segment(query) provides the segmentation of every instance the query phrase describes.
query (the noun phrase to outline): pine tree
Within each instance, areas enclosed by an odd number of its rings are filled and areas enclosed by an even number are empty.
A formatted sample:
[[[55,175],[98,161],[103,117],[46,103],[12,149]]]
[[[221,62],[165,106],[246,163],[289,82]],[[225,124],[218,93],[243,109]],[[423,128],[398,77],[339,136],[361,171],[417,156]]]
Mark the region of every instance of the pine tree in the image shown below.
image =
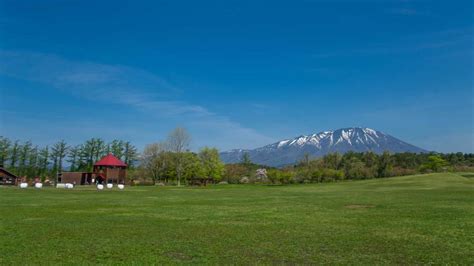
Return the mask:
[[[62,165],[63,161],[67,154],[67,152],[69,148],[64,140],[62,140],[53,145],[53,146],[51,150],[51,156],[53,159],[53,166],[54,164],[53,170],[55,170],[57,174],[58,173],[62,172]],[[55,183],[57,183],[57,178],[58,176],[56,174]]]
[[[10,166],[11,170],[14,170],[18,161],[18,157],[19,153],[20,145],[18,140],[16,140],[13,145],[10,152],[11,156],[10,157]]]
[[[67,162],[70,163],[70,171],[77,171],[80,163],[79,162],[79,158],[80,150],[81,146],[80,145],[76,145],[78,146],[71,147],[68,152],[68,158]]]
[[[2,136],[0,136],[0,166],[5,166],[8,159],[9,151],[11,145],[11,141],[7,138]]]
[[[120,159],[123,159],[124,155],[124,150],[125,150],[124,146],[124,142],[120,140],[113,140],[112,143],[109,144],[110,148],[110,152],[115,156]]]
[[[128,141],[124,143],[124,161],[128,166],[129,168],[133,168],[134,161],[137,159],[137,155],[138,155],[136,147],[133,145]]]
[[[98,161],[100,159],[105,155],[106,155],[107,147],[103,139],[97,138],[94,143],[94,162]]]
[[[103,140],[99,138],[93,138],[86,141],[81,150],[81,156],[85,159],[86,163],[86,167],[85,167],[87,171],[92,171],[93,165],[93,164],[106,154],[107,150],[107,146]]]
[[[22,145],[21,146],[19,150],[19,160],[18,171],[19,175],[25,175],[27,172],[27,159],[28,161],[30,150],[31,152],[32,143],[31,141],[27,141]]]
[[[39,175],[42,177],[46,177],[44,176],[48,175],[49,167],[49,148],[50,147],[46,146],[39,151]]]
[[[27,168],[26,172],[28,177],[33,178],[39,175],[38,166],[38,146],[34,146],[32,149],[31,147],[28,158]]]

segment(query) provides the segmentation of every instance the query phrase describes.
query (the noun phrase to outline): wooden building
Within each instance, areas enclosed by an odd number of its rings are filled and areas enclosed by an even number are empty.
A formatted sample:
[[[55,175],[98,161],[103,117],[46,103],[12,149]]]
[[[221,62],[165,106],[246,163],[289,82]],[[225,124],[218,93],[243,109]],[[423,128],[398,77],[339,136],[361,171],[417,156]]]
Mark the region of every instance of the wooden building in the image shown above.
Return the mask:
[[[0,167],[0,185],[17,185],[19,181],[19,177],[8,171],[2,167]]]
[[[77,185],[90,185],[94,183],[95,175],[94,173],[88,172],[63,172],[59,178],[58,177],[58,182],[61,183],[69,183]]]
[[[63,172],[58,180],[59,183],[69,183],[77,185],[89,185],[98,183],[101,184],[111,183],[116,184],[125,184],[126,178],[126,173],[127,165],[119,159],[112,154],[108,154],[102,158],[93,165],[93,172]]]
[[[93,172],[96,176],[97,183],[107,183],[124,184],[126,179],[126,171],[127,165],[112,154],[108,154],[100,160],[94,164]]]

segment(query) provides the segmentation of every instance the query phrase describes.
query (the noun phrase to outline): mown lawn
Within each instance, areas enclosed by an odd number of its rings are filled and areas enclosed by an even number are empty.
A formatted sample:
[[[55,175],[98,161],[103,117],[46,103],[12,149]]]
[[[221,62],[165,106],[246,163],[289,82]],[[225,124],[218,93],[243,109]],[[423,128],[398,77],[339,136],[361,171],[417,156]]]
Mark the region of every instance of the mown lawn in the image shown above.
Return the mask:
[[[474,178],[453,174],[432,174],[374,180],[306,185],[273,186],[257,185],[225,185],[200,188],[127,187],[124,191],[115,190],[97,192],[93,188],[83,187],[70,190],[47,188],[41,190],[0,187],[0,264],[73,264],[96,263],[121,264],[184,263],[231,264],[284,264],[321,263],[344,264],[426,264],[424,263],[474,265]]]

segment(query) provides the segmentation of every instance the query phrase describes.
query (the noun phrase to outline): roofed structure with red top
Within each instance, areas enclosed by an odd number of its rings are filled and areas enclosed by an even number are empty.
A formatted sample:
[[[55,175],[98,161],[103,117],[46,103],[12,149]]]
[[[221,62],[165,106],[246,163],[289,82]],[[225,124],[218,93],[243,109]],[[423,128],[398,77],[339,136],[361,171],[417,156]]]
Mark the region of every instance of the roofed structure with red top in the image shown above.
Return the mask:
[[[114,154],[109,153],[109,154],[100,159],[99,161],[94,164],[94,166],[108,166],[123,167],[127,167],[127,164],[126,164],[122,161],[113,155]]]

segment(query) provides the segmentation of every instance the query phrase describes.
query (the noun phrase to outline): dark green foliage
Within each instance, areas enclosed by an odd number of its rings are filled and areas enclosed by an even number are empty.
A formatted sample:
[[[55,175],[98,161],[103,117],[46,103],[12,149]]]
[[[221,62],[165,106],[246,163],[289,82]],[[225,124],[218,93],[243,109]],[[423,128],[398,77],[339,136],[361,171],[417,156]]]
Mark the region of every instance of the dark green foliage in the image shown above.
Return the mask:
[[[38,168],[39,160],[39,155],[38,146],[34,146],[36,147],[31,148],[28,155],[28,160],[26,168],[26,176],[31,176],[38,177],[39,175],[39,166]]]
[[[377,174],[378,174],[377,177],[388,177],[392,175],[393,164],[392,159],[392,158],[389,152],[384,152],[379,158]]]
[[[108,151],[118,158],[123,158],[124,154],[125,147],[124,146],[124,142],[120,140],[113,140],[108,146],[110,147],[110,151]]]
[[[40,150],[38,156],[38,175],[44,180],[48,174],[50,162],[49,161],[49,147],[47,146],[41,149]]]
[[[63,161],[67,154],[69,148],[64,140],[61,140],[53,145],[52,147],[50,156],[52,157],[54,162],[56,162],[56,166],[55,169],[57,168],[58,171],[62,171],[62,167]]]
[[[9,165],[12,170],[14,170],[15,169],[17,165],[18,157],[20,146],[19,142],[17,139],[14,143],[12,149],[11,147],[9,162],[10,160],[10,165]]]
[[[222,173],[222,165],[215,155],[215,149],[204,149],[200,155],[192,153],[184,148],[179,148],[180,152],[172,151],[167,143],[163,143],[161,150],[154,158],[159,162],[154,162],[154,170],[137,169],[133,173],[133,178],[157,182],[174,182],[181,179],[186,183],[190,180],[205,179],[213,182],[224,181],[231,183],[238,183],[243,177],[247,177],[251,182],[256,179],[256,170],[263,168],[271,171],[268,180],[274,183],[312,183],[343,180],[348,179],[365,179],[417,174],[417,173],[455,171],[462,172],[474,171],[474,154],[454,153],[447,154],[433,153],[425,154],[405,153],[391,154],[387,152],[378,155],[372,152],[359,153],[349,152],[343,155],[336,153],[315,159],[305,156],[299,164],[282,169],[278,169],[252,163],[248,154],[244,154],[241,163],[223,165],[224,173]],[[0,163],[14,174],[31,178],[37,177],[54,179],[57,173],[64,170],[64,161],[69,171],[92,171],[93,164],[109,151],[129,165],[129,169],[133,170],[138,162],[138,151],[129,141],[114,140],[108,144],[100,138],[93,138],[86,141],[82,144],[70,147],[63,141],[54,144],[51,148],[47,146],[42,148],[35,146],[29,141],[24,142],[12,141],[7,138],[0,136]],[[141,160],[142,165],[147,160]]]
[[[275,169],[271,169],[267,171],[267,176],[271,183],[276,184],[288,184],[292,182],[293,176],[291,172],[287,171],[283,171]]]
[[[329,154],[323,157],[322,159],[322,163],[324,168],[328,168],[337,170],[340,169],[341,164],[342,160],[342,156],[341,155],[337,153],[332,153],[334,154]]]
[[[31,150],[32,145],[31,141],[27,141],[27,142],[20,146],[19,151],[18,174],[22,176],[27,174],[27,166],[29,154]]]
[[[385,152],[379,155],[372,152],[360,153],[349,152],[343,155],[335,153],[319,158],[310,160],[307,156],[297,165],[283,169],[275,169],[269,172],[269,180],[274,183],[284,183],[279,181],[280,177],[283,173],[291,175],[290,182],[303,183],[335,181],[347,179],[355,180],[360,179],[381,178],[386,177],[408,175],[427,172],[458,171],[474,171],[474,156],[470,154],[455,153],[451,154],[424,154],[406,153],[392,154]],[[236,180],[244,176],[249,176],[249,173],[242,171],[245,167],[241,163],[241,172],[235,171],[239,168],[239,164],[235,164],[226,166],[227,174],[232,173],[231,177]]]
[[[70,171],[75,171],[79,169],[79,161],[80,157],[81,147],[80,145],[72,147],[69,149],[68,158],[67,162],[70,163]]]
[[[137,148],[128,141],[124,142],[122,142],[123,144],[123,148],[124,150],[122,160],[127,164],[129,168],[133,168],[138,156]]]
[[[118,140],[114,140],[108,145],[102,140],[97,138],[93,138],[80,145],[69,147],[65,141],[59,141],[50,148],[48,146],[42,147],[34,146],[30,140],[23,143],[17,140],[13,142],[6,137],[0,136],[0,165],[15,174],[20,176],[29,178],[40,177],[43,179],[50,178],[55,179],[57,173],[63,171],[65,161],[69,171],[92,171],[93,163],[98,160],[107,153],[107,145],[113,148],[110,150],[117,153],[119,158],[126,162],[132,169],[137,159],[137,149],[129,142]]]
[[[424,172],[429,171],[436,172],[446,169],[446,168],[450,164],[439,155],[431,155],[430,157],[429,155],[427,162],[421,165],[421,170]]]
[[[10,146],[11,146],[11,142],[9,139],[2,136],[0,136],[0,166],[5,166],[9,156]]]
[[[367,169],[364,162],[362,162],[359,158],[355,157],[351,157],[348,161],[344,162],[344,169],[345,177],[348,179],[361,179],[370,178],[371,174],[367,171],[365,170]]]

